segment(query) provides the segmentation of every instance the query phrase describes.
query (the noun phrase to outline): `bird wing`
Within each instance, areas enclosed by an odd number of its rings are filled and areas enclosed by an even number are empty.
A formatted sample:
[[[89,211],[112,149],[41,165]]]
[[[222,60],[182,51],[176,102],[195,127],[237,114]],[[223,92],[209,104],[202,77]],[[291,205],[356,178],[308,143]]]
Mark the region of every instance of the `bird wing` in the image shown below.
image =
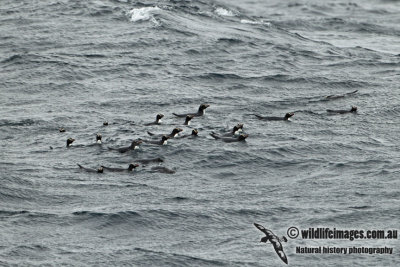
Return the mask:
[[[264,233],[267,234],[267,229],[261,225],[256,223],[254,223],[255,227],[257,228]]]
[[[281,259],[281,260],[287,264],[288,264],[288,260],[286,255],[283,250],[283,248],[279,241],[278,241],[280,245],[280,247],[275,246],[275,245],[274,243],[274,248],[276,252]]]

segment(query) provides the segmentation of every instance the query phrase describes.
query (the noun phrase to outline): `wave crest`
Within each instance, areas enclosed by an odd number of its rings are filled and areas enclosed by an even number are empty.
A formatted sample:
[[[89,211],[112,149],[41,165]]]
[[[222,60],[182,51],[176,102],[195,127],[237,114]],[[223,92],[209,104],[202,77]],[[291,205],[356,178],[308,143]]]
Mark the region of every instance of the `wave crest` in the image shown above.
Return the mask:
[[[130,16],[130,21],[134,22],[145,21],[151,20],[153,22],[157,23],[157,22],[153,15],[154,13],[159,11],[161,10],[159,7],[155,6],[153,7],[149,7],[135,8],[129,11],[128,13]]]

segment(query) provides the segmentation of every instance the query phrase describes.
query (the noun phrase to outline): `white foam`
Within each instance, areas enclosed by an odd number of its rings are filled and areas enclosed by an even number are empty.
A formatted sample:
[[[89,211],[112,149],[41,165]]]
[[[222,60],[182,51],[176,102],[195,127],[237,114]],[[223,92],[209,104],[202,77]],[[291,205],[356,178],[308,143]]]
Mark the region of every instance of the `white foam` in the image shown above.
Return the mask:
[[[246,19],[242,19],[240,22],[243,24],[247,24],[262,25],[270,26],[271,24],[270,22],[258,21],[248,20]]]
[[[223,8],[221,8],[223,7],[218,7],[215,11],[215,13],[221,16],[225,16],[232,17],[236,15],[231,11]]]
[[[153,18],[152,14],[162,9],[156,6],[154,7],[149,7],[135,8],[129,11],[129,15],[131,16],[130,20],[133,22],[144,21],[151,20],[156,22],[154,16]]]
[[[261,22],[254,21],[245,19],[241,19],[243,20],[239,21],[243,24],[261,24]]]

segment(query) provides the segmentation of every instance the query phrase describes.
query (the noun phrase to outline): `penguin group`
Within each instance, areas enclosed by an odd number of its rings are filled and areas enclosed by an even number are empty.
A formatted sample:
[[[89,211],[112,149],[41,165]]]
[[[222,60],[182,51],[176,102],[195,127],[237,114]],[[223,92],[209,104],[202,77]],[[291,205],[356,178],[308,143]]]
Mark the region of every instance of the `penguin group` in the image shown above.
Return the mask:
[[[174,127],[170,133],[161,134],[157,134],[150,131],[147,131],[149,138],[139,138],[131,141],[130,146],[118,147],[106,147],[110,151],[114,151],[122,154],[137,149],[142,144],[158,146],[166,145],[169,139],[178,138],[194,138],[198,136],[198,130],[193,128],[190,134],[183,135],[178,137],[178,134],[184,130],[179,127]],[[160,157],[144,159],[137,159],[125,167],[110,167],[102,165],[95,168],[85,167],[78,163],[77,164],[80,170],[87,172],[93,173],[116,172],[134,172],[140,165],[144,166],[152,164],[160,164],[165,161]],[[209,104],[201,104],[197,112],[193,113],[179,114],[173,113],[174,116],[180,118],[184,116],[185,120],[182,125],[188,126],[193,118],[205,115],[205,109],[209,107]],[[166,167],[158,165],[150,169],[150,172],[157,172],[171,174],[175,173],[175,171]],[[156,115],[155,121],[143,124],[143,126],[148,126],[161,125],[162,123],[161,119],[164,118],[164,114],[160,113]],[[70,137],[66,142],[66,147],[69,148],[73,146],[75,139]],[[102,135],[98,133],[96,136],[96,143],[94,144],[102,145]],[[59,131],[61,133],[65,133],[66,129],[60,126]],[[110,124],[107,121],[103,122],[103,126],[107,126]]]
[[[112,147],[108,147],[108,150],[122,153],[126,153],[137,148],[142,144],[158,146],[166,145],[168,140],[176,138],[194,138],[198,136],[198,129],[193,129],[190,134],[178,136],[184,130],[179,127],[175,127],[169,133],[159,134],[148,131],[147,132],[150,138],[139,138],[131,141],[131,145],[117,148]],[[143,166],[151,164],[158,164],[164,162],[163,158],[157,157],[156,158],[144,159],[138,159],[131,163],[125,168],[108,167],[103,165],[96,168],[89,168],[85,167],[80,164],[77,164],[82,171],[101,173],[106,172],[132,172],[142,164]],[[226,143],[239,142],[244,142],[249,135],[244,133],[242,133],[244,125],[241,123],[237,123],[231,130],[218,134],[212,131],[209,135],[215,139]],[[201,104],[196,112],[179,114],[175,113],[171,113],[178,118],[185,118],[183,125],[188,126],[194,118],[205,115],[205,111],[211,105],[207,104]],[[292,116],[294,116],[294,112],[288,112],[283,116],[265,116],[254,114],[253,115],[260,120],[269,121],[289,121]],[[353,106],[349,109],[337,110],[328,109],[326,110],[328,114],[334,114],[357,113],[357,107]],[[161,125],[162,123],[161,119],[165,117],[162,113],[156,115],[155,121],[143,124],[143,126],[148,126]],[[175,173],[175,171],[162,166],[156,166],[151,169],[152,172],[170,173],[169,174]],[[329,100],[336,99],[355,94],[357,90],[352,92],[340,95],[331,95],[327,96],[322,100]],[[66,145],[67,148],[71,147],[75,139],[73,138],[67,138]],[[102,144],[102,134],[96,134],[96,144]],[[62,127],[58,130],[63,133],[67,131]],[[108,122],[104,122],[102,126],[109,126]]]

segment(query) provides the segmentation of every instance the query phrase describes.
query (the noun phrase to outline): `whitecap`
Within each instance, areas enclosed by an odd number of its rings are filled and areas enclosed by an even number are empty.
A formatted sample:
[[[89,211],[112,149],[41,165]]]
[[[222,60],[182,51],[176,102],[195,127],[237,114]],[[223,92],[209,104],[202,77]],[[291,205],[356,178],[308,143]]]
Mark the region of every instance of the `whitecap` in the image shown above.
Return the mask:
[[[269,22],[260,21],[256,21],[244,19],[243,18],[240,22],[243,24],[249,24],[262,25],[271,26],[271,23]]]
[[[243,24],[261,24],[261,22],[255,21],[244,19],[243,18],[240,22]]]
[[[156,21],[152,14],[162,9],[156,6],[154,7],[149,7],[135,8],[129,11],[129,15],[131,16],[130,20],[133,22],[144,21],[151,20],[155,22],[157,22]]]
[[[221,16],[231,16],[229,17],[235,16],[234,12],[231,11],[223,8],[222,7],[218,7],[215,11],[215,13]]]

